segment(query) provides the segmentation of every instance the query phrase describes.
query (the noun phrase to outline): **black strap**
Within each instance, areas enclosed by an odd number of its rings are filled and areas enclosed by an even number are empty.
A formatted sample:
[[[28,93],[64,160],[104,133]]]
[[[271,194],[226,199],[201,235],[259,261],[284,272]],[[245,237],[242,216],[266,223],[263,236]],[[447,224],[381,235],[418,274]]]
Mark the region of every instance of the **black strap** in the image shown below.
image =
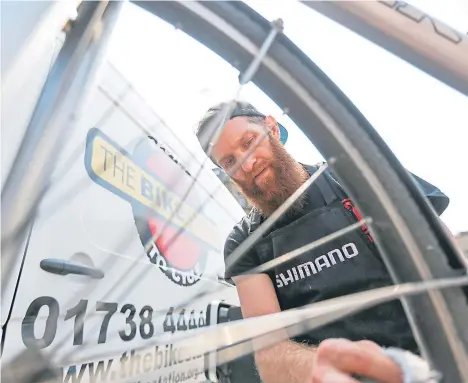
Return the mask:
[[[325,174],[321,174],[316,180],[315,183],[318,188],[320,191],[327,205],[328,205],[337,200],[339,200],[338,196],[333,190],[327,181],[325,177]]]

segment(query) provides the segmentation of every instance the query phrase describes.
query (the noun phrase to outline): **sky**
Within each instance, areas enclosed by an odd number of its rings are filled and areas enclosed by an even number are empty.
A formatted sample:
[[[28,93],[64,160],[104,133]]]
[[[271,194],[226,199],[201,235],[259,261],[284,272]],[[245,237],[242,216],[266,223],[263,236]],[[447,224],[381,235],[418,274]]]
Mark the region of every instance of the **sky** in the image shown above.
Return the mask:
[[[407,169],[437,186],[450,197],[451,203],[442,218],[452,232],[468,231],[468,208],[466,192],[468,185],[468,149],[468,98],[398,58],[294,0],[246,1],[254,9],[268,19],[283,18],[285,27],[284,33],[297,45],[337,84],[373,125]],[[188,150],[201,160],[203,156],[193,133],[197,121],[206,109],[215,103],[233,98],[238,88],[238,72],[218,56],[195,40],[150,14],[131,4],[126,3],[109,48],[109,59],[184,142]],[[311,164],[322,160],[321,155],[293,122],[254,84],[248,83],[241,91],[240,98],[251,102],[264,113],[274,115],[289,130],[289,139],[286,147],[297,160]],[[414,0],[409,3],[433,15],[461,32],[468,33],[468,2],[464,0]]]

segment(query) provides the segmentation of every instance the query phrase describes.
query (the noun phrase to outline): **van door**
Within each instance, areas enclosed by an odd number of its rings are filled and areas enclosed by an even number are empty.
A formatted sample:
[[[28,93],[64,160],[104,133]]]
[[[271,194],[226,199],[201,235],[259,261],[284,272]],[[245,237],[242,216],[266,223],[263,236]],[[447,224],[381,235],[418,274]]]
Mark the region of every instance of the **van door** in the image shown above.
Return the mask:
[[[219,225],[206,212],[216,208],[210,201],[189,225],[185,224],[209,192],[193,183],[190,172],[164,146],[164,135],[149,138],[143,127],[155,126],[158,118],[148,109],[144,109],[126,80],[110,64],[105,68],[103,77],[93,92],[92,101],[77,129],[66,143],[52,178],[53,184],[42,204],[39,215],[34,224],[4,343],[4,364],[26,349],[37,348],[52,360],[63,382],[136,381],[141,374],[151,374],[157,382],[174,381],[205,381],[203,355],[181,360],[182,351],[170,341],[177,334],[206,326],[206,312],[211,296],[190,299],[203,291],[210,290],[233,301],[237,298],[230,287],[218,282],[217,276],[223,264],[222,253],[223,240],[235,222],[218,212],[223,224]],[[203,176],[217,187],[219,179],[210,171]],[[138,348],[155,344],[151,351],[139,354]],[[149,239],[162,231],[157,242]],[[174,210],[180,202],[182,208]]]

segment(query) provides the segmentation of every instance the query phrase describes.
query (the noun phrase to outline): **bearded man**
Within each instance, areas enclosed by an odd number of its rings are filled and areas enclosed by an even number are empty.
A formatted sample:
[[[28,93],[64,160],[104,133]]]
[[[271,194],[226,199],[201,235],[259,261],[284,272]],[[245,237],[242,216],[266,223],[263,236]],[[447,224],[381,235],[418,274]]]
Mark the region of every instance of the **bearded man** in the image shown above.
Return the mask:
[[[327,169],[234,266],[229,269],[226,278],[235,282],[244,318],[271,314],[327,299],[392,284],[392,280],[381,259],[370,233],[365,229],[352,232],[262,273],[245,275],[250,270],[262,264],[357,222],[359,215],[343,189]],[[265,383],[316,383],[320,382],[343,383],[358,382],[353,378],[357,375],[385,383],[399,383],[403,381],[402,372],[397,364],[383,352],[383,347],[396,347],[418,353],[418,348],[400,302],[394,301],[362,312],[256,352],[255,359],[260,376]],[[233,228],[226,241],[224,255],[225,259],[320,167],[298,163],[284,147],[287,137],[287,130],[271,116],[262,114],[250,103],[236,102],[234,109],[227,117],[223,116],[225,104],[220,104],[209,109],[198,125],[196,134],[205,152],[211,147],[210,159],[228,174],[254,208]],[[448,207],[448,198],[435,187],[413,174],[439,215]],[[214,146],[210,141],[216,121],[223,121],[223,127]]]

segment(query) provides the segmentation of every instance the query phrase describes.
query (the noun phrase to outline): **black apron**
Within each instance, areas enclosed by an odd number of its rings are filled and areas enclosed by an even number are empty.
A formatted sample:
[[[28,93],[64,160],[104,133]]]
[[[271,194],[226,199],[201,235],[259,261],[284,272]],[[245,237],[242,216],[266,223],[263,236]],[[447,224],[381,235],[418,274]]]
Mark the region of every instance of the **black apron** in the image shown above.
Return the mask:
[[[366,229],[357,229],[301,255],[268,271],[276,290],[281,309],[286,310],[319,301],[392,284],[391,279]],[[355,211],[344,195],[333,189],[322,174],[311,187],[318,187],[326,203],[323,207],[311,211],[286,226],[275,229],[258,242],[255,246],[260,262],[263,263],[299,248],[357,222]],[[297,342],[315,345],[328,338],[344,338],[352,340],[369,339],[385,347],[394,346],[417,352],[417,347],[400,301],[393,301],[367,310],[293,338]]]

